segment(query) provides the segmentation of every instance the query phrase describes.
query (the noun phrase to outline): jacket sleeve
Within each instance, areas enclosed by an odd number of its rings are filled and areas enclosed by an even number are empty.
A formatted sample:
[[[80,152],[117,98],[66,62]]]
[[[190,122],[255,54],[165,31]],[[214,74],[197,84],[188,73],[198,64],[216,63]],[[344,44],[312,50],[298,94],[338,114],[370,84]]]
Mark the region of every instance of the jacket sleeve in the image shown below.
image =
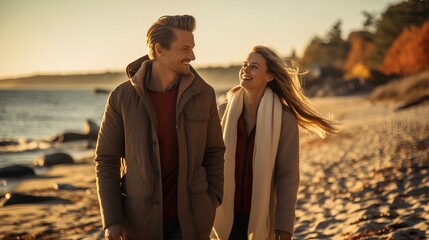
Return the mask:
[[[107,227],[114,224],[123,224],[123,216],[121,200],[120,173],[121,159],[124,154],[124,126],[117,92],[113,91],[109,96],[100,128],[97,143],[95,155],[96,181],[101,213],[103,228]]]
[[[222,136],[222,132],[220,124],[220,121],[217,109],[214,91],[212,91],[212,100],[210,108],[210,118],[208,123],[207,132],[206,146],[204,156],[204,160],[203,164],[206,170],[209,185],[208,190],[214,203],[216,199],[221,203],[223,198],[224,170],[224,158],[225,148]]]
[[[275,230],[282,230],[293,234],[295,215],[295,210],[299,184],[300,179],[299,170],[299,133],[297,120],[293,114],[287,110],[283,110],[281,133],[276,160],[275,171],[275,182],[277,199],[277,203],[275,211]]]

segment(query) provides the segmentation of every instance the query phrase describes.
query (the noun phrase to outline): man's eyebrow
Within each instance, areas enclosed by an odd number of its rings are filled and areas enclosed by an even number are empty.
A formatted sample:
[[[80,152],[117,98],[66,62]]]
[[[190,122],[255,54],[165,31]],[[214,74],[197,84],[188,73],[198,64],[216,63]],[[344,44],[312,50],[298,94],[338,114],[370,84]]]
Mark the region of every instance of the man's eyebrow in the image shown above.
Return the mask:
[[[193,48],[196,46],[194,45],[184,45],[183,48]]]

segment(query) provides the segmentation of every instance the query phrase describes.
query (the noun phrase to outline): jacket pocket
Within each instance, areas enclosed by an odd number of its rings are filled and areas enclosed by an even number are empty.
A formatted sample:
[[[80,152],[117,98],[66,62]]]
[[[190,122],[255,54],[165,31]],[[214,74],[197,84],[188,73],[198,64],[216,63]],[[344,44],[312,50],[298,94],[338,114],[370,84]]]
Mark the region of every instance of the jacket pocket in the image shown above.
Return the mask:
[[[215,213],[215,206],[209,194],[208,189],[208,183],[205,168],[199,167],[193,171],[195,171],[191,182],[189,186],[192,212],[192,214],[197,233],[197,239],[207,239],[211,230],[213,224]]]
[[[198,167],[200,168],[196,169],[191,182],[189,186],[191,193],[196,194],[207,190],[208,188],[208,182],[206,172],[204,168],[202,167]]]
[[[186,138],[188,143],[187,145],[188,149],[187,149],[190,156],[190,162],[195,162],[196,165],[201,165],[204,155],[204,151],[206,147],[207,133],[208,129],[208,125],[210,117],[208,110],[197,110],[185,109],[185,124]]]
[[[148,237],[151,239],[161,239],[162,225],[162,209],[160,204],[153,204],[151,200],[149,199],[136,198],[128,196],[123,196],[123,205],[125,220],[125,233],[127,237],[126,239],[144,239]]]
[[[141,176],[139,173],[133,173],[129,171],[125,174],[123,176],[121,180],[121,187],[122,195],[128,197],[136,198],[145,199],[152,197],[154,193],[154,181],[145,181]]]
[[[192,214],[195,226],[196,227],[197,239],[207,239],[211,231],[212,226],[213,226],[216,208],[214,204],[207,191],[199,191],[201,192],[191,194],[191,202]],[[200,190],[204,188],[198,189]]]

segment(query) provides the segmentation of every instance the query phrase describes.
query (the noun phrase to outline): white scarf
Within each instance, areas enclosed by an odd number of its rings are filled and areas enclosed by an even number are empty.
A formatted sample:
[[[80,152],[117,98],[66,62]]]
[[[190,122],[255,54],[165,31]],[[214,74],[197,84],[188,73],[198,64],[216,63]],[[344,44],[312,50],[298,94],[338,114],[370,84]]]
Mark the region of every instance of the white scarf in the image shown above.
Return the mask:
[[[257,121],[253,154],[253,178],[251,207],[248,230],[248,238],[259,240],[268,239],[270,235],[269,231],[273,228],[272,216],[270,216],[270,201],[276,200],[270,198],[272,195],[272,188],[274,169],[281,129],[282,111],[282,106],[279,98],[267,87],[259,105],[257,113]],[[210,238],[215,239],[228,240],[232,228],[234,215],[235,173],[235,159],[237,139],[237,124],[243,108],[243,90],[239,89],[229,100],[225,112],[221,121],[224,141],[226,146],[224,172],[224,187],[223,202],[217,209],[214,224]]]

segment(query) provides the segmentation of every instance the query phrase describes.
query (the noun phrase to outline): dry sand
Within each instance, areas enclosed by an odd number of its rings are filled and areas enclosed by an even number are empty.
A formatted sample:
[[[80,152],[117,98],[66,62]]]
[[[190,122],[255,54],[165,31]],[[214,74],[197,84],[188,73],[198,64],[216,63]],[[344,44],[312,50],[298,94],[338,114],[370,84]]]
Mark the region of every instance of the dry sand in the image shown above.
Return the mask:
[[[335,136],[329,136],[324,140],[303,133],[301,139],[301,184],[298,199],[297,215],[294,239],[427,239],[429,232],[429,105],[416,107],[397,112],[394,109],[399,105],[392,103],[371,103],[362,97],[335,97],[331,98],[315,99],[316,104],[327,113],[332,113],[341,126],[342,132]],[[102,239],[103,235],[95,187],[94,164],[90,161],[82,164],[57,166],[37,178],[25,179],[14,191],[37,195],[56,196],[71,200],[70,204],[57,203],[41,204],[24,204],[8,206],[0,208],[0,239]],[[67,183],[82,188],[75,190],[53,190],[53,183]]]
[[[342,127],[341,133],[323,140],[314,137],[302,136],[301,141],[301,182],[298,200],[295,239],[426,239],[429,233],[429,105],[419,106],[401,111],[394,111],[398,104],[390,103],[371,103],[360,97],[335,97],[316,100],[317,105],[328,112],[332,112]]]
[[[34,195],[59,197],[63,199],[67,199],[72,202],[68,204],[51,202],[32,204],[21,204],[6,206],[0,209],[0,239],[103,239],[104,235],[101,225],[101,220],[96,192],[95,179],[94,164],[89,161],[72,165],[60,165],[52,167],[48,172],[37,178],[32,178],[26,179],[13,191]],[[71,184],[78,189],[73,190],[67,190],[65,189],[55,190],[53,185],[56,184]]]

